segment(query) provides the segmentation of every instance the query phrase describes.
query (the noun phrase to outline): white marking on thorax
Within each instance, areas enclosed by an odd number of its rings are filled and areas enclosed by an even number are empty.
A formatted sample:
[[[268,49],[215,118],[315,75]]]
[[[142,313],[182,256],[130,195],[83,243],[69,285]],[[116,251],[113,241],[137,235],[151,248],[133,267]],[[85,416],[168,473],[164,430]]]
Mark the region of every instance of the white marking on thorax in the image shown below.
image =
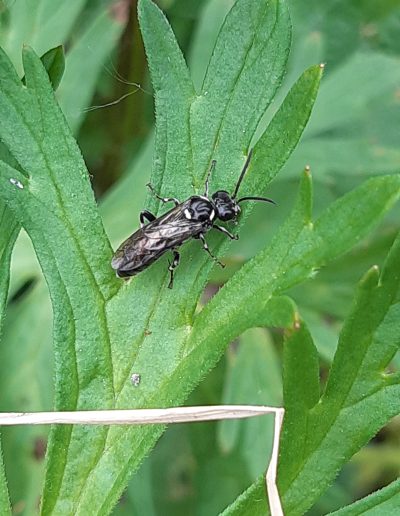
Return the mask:
[[[214,208],[210,214],[210,217],[209,217],[211,221],[215,218],[215,211]]]
[[[184,212],[185,217],[189,220],[193,219],[192,218],[191,214],[188,209],[185,209]]]

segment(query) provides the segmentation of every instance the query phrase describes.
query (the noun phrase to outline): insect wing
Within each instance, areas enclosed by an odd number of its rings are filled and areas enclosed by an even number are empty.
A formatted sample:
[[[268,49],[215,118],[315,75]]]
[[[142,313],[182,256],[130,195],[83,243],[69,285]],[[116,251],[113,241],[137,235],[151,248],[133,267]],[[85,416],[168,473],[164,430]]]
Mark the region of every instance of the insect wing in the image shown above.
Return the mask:
[[[112,258],[111,265],[113,269],[119,271],[119,270],[135,270],[140,260],[140,252],[138,252],[143,246],[143,241],[145,237],[143,229],[139,229],[124,241],[117,250]]]
[[[201,228],[201,224],[199,224],[187,219],[184,215],[182,205],[179,205],[149,224],[143,228],[149,240],[163,240],[167,249],[170,249],[181,244],[186,240],[194,235]]]
[[[133,274],[142,270],[158,259],[165,252],[178,246],[198,233],[201,229],[202,225],[198,223],[194,223],[187,219],[183,214],[182,205],[179,205],[135,232],[125,241],[121,245],[116,252],[112,261],[112,267],[116,270],[121,272],[128,271]]]

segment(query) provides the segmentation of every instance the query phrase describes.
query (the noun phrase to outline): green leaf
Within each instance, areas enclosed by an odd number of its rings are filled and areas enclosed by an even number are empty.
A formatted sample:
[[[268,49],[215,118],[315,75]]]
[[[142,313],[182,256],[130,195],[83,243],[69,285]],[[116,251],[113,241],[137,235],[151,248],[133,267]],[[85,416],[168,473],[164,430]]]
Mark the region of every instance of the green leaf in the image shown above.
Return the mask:
[[[96,209],[85,166],[57,105],[47,76],[37,56],[27,49],[24,56],[27,88],[23,87],[4,54],[0,58],[2,81],[0,136],[21,168],[5,163],[0,165],[1,197],[7,201],[31,238],[48,283],[53,305],[57,408],[114,408],[168,406],[183,403],[190,391],[217,362],[229,341],[251,326],[292,326],[299,319],[292,301],[281,294],[290,286],[306,279],[318,267],[350,248],[382,215],[399,195],[399,179],[384,177],[363,187],[328,213],[336,219],[330,224],[324,218],[311,225],[311,181],[307,172],[303,179],[298,204],[273,244],[245,266],[198,314],[195,309],[212,265],[195,241],[182,251],[182,262],[173,292],[166,288],[167,270],[164,258],[126,284],[116,280],[110,266],[111,250]],[[179,48],[164,15],[149,0],[141,0],[139,12],[155,90],[157,123],[153,183],[163,194],[185,197],[202,186],[210,156],[217,155],[218,165],[213,184],[234,187],[254,131],[284,73],[289,37],[288,15],[282,2],[239,0],[223,27],[209,69],[217,71],[225,56],[237,72],[237,82],[227,69],[227,82],[208,74],[209,88],[196,96]],[[61,512],[68,514],[107,513],[116,502],[129,477],[162,432],[163,426],[126,428],[57,428],[51,432],[42,513]],[[314,67],[300,79],[270,125],[271,141],[263,136],[263,142],[275,141],[285,159],[297,143],[314,101],[321,71]],[[244,187],[251,192],[252,184],[264,190],[268,180],[276,174],[284,159],[273,166],[271,161],[280,154],[278,149],[269,163],[261,145],[254,152],[259,164],[251,168]],[[248,51],[237,54],[237,28],[242,19],[256,21],[248,34],[241,34]],[[358,209],[363,216],[348,230],[348,215]],[[285,117],[293,122],[283,138],[277,138]],[[202,138],[208,123],[213,134],[222,137],[216,142]],[[132,373],[141,374],[141,384],[135,389],[129,380]],[[212,249],[223,240],[210,238]],[[215,108],[215,117],[211,121],[208,106]],[[9,182],[10,178],[20,181],[22,189]],[[239,138],[235,120],[244,131]],[[333,247],[332,238],[337,240],[338,250]]]
[[[197,365],[206,369],[210,360],[214,360],[222,340],[226,337],[226,328],[229,328],[228,339],[231,340],[245,329],[247,324],[252,325],[263,324],[256,318],[269,313],[267,302],[269,293],[278,292],[293,284],[294,278],[287,278],[288,274],[296,265],[303,263],[298,272],[308,261],[313,251],[308,247],[314,227],[316,230],[315,241],[312,246],[316,262],[309,269],[303,269],[304,276],[297,279],[301,281],[319,265],[318,259],[327,260],[335,256],[333,247],[335,241],[339,250],[344,251],[344,245],[351,247],[355,238],[360,236],[361,227],[356,225],[348,231],[346,219],[340,215],[350,211],[360,210],[365,230],[392,205],[393,200],[399,197],[400,178],[393,176],[371,180],[335,203],[313,225],[309,224],[303,225],[310,210],[310,182],[309,175],[305,174],[297,207],[288,221],[266,251],[261,253],[247,263],[212,299],[198,316],[194,324],[192,338],[197,341],[197,348],[190,352]],[[265,479],[262,478],[231,507],[227,510],[227,514],[265,514]],[[295,395],[292,405],[296,405],[299,388],[299,379],[306,378],[304,387],[305,399],[310,399],[308,405],[317,399],[316,385],[316,354],[313,347],[313,357],[307,357],[315,373],[310,379],[299,371],[293,382],[292,391]],[[302,484],[299,489],[293,490],[300,497],[293,503],[293,507],[300,506],[300,499],[304,498],[308,488]],[[372,196],[377,194],[381,207],[378,213],[366,194],[370,188]],[[332,243],[327,240],[334,225],[337,232]],[[296,441],[299,437],[297,432],[286,439],[287,443]],[[343,414],[340,423],[349,425],[348,414]],[[308,479],[308,486],[313,486],[311,493],[315,493],[317,488],[315,482]],[[215,345],[206,355],[206,343]],[[328,215],[336,215],[328,225]],[[316,428],[310,428],[309,435],[313,436]],[[312,471],[321,471],[314,463]],[[392,199],[388,199],[389,191],[395,195]],[[306,345],[310,349],[311,343],[308,338]],[[288,460],[294,460],[288,452]],[[270,325],[278,322],[269,320]],[[321,454],[328,453],[325,448]],[[375,400],[377,405],[382,400]],[[288,413],[288,420],[292,420]]]
[[[184,343],[186,321],[194,307],[201,287],[194,293],[185,287],[185,283],[191,284],[196,274],[195,261],[191,270],[187,270],[187,280],[180,285],[180,302],[171,306],[168,292],[159,291],[165,274],[162,262],[152,270],[139,276],[132,284],[130,289],[125,289],[108,304],[109,321],[118,321],[111,329],[116,377],[116,388],[119,393],[117,406],[132,406],[131,387],[128,380],[132,371],[140,371],[144,378],[153,378],[152,383],[145,382],[136,403],[151,405],[163,403],[158,387],[168,379],[175,389],[176,382],[168,377],[176,367],[176,360]],[[157,183],[157,178],[160,170],[174,194],[183,190],[186,181],[190,181],[190,177],[178,176],[176,170],[183,170],[187,167],[179,167],[179,159],[188,147],[188,133],[183,120],[193,94],[179,49],[162,14],[150,2],[143,2],[139,5],[146,48],[150,54],[149,59],[156,93],[157,125],[155,169],[153,183]],[[102,489],[103,499],[99,498],[99,487],[110,474],[117,479],[121,463],[111,466],[111,460],[129,441],[130,455],[126,456],[131,468],[139,461],[143,453],[155,440],[162,428],[141,429],[130,429],[122,433],[119,429],[110,429],[108,450],[103,453],[82,494],[79,510],[84,511],[95,504],[110,504],[121,488],[121,478],[116,485]],[[171,399],[183,399],[187,392],[186,386],[181,386],[179,396],[165,392],[165,403],[169,404]],[[129,306],[135,306],[136,324],[132,325]],[[164,148],[163,123],[167,132],[171,130],[171,136],[166,139],[168,146]],[[159,348],[160,337],[168,340],[168,345]],[[275,311],[283,310],[278,302]],[[166,326],[174,329],[165,334]],[[131,445],[138,442],[139,449]],[[150,271],[152,280],[148,280]],[[152,333],[148,335],[149,326]],[[163,193],[169,194],[164,188]],[[174,290],[179,290],[178,284]],[[157,329],[162,320],[162,325]]]
[[[75,2],[73,6],[65,6],[59,12],[60,2],[52,2],[46,7],[44,2],[37,2],[28,9],[20,9],[16,3],[9,6],[10,10],[9,25],[3,27],[2,34],[3,42],[8,46],[15,57],[16,61],[20,60],[20,44],[35,40],[38,49],[46,50],[52,44],[52,40],[55,34],[57,44],[67,37],[75,16],[83,5],[79,2]],[[8,462],[8,473],[16,472],[18,480],[18,488],[23,488],[23,497],[30,497],[32,510],[36,510],[39,493],[40,479],[37,472],[27,477],[27,484],[21,484],[21,471],[29,472],[27,465],[33,463],[33,454],[31,449],[27,447],[29,435],[36,433],[25,429],[13,429],[4,430],[3,439],[7,454],[8,442],[12,443],[19,442],[19,447],[12,453],[12,460]],[[1,209],[0,235],[2,241],[0,245],[0,269],[2,273],[0,277],[0,319],[2,319],[4,304],[7,294],[10,255],[20,226],[10,209],[0,200]],[[37,269],[37,263],[29,260],[30,254],[30,248],[20,246],[21,252],[14,256],[14,270],[13,285],[11,294],[17,290],[28,280],[33,277]],[[50,77],[54,89],[56,89],[61,78],[64,68],[64,59],[62,47],[60,46],[47,51],[41,58],[46,70]],[[34,26],[33,19],[39,12],[33,13],[31,8],[43,8],[46,16],[50,16],[52,10],[55,17],[49,26],[39,21],[40,31],[40,42],[33,33],[28,34],[29,28]],[[9,345],[9,335],[6,327],[3,337],[3,346]],[[31,327],[30,343],[41,336],[40,332],[33,332]],[[44,407],[39,404],[33,404],[28,409],[33,410],[50,408],[48,404]],[[7,158],[7,162],[15,167],[15,159],[9,159],[12,155],[5,157],[2,152],[2,159]],[[103,26],[103,43],[100,48],[105,49],[104,40],[108,33]],[[3,360],[4,372],[1,377],[4,379],[9,370]],[[17,463],[20,459],[26,461],[18,472]],[[33,328],[40,328],[38,314],[36,318]],[[87,81],[80,82],[80,92],[86,87]],[[44,328],[50,330],[51,320],[44,323]],[[17,403],[13,405],[23,411],[21,403]],[[39,305],[47,310],[47,302]],[[15,263],[19,264],[20,270],[15,271]],[[46,372],[41,378],[51,378]],[[17,370],[24,371],[19,362]],[[35,486],[31,479],[39,479]],[[12,487],[12,494],[19,496]],[[10,37],[12,41],[11,45],[8,44]],[[19,385],[26,385],[24,380]],[[63,26],[57,25],[60,21]],[[55,33],[50,34],[55,28]],[[49,388],[48,394],[52,393]],[[21,438],[16,436],[25,436]]]
[[[398,512],[400,501],[400,480],[396,480],[387,486],[360,500],[331,514],[337,516],[356,516],[360,515],[373,516],[387,515],[388,516],[395,516]]]
[[[215,44],[219,32],[226,16],[234,4],[234,0],[229,0],[221,2],[220,0],[209,0],[204,6],[197,24],[190,44],[188,61],[196,91],[200,91]]]
[[[23,229],[19,234],[14,246],[11,263],[11,274],[9,291],[9,295],[12,296],[19,291],[22,286],[33,280],[40,281],[44,283],[44,279],[41,273],[40,267],[38,262],[30,239],[26,232]]]
[[[53,89],[56,90],[60,84],[65,68],[65,60],[64,51],[62,45],[49,50],[41,56],[41,61],[49,76]]]
[[[276,176],[297,145],[309,117],[316,98],[323,70],[322,66],[317,65],[306,70],[293,86],[272,119],[264,133],[255,145],[253,157],[247,173],[240,190],[241,195],[250,195],[256,191],[260,194],[265,191],[264,180],[271,181]],[[247,234],[235,247],[236,253],[246,256],[250,247],[257,246],[257,250],[263,248],[263,244],[267,239],[260,236],[259,231],[265,231],[265,226],[257,216],[259,209],[256,215],[245,227]],[[224,278],[222,271],[216,271],[213,277]],[[281,191],[286,196],[287,187],[283,187]],[[254,223],[256,219],[258,227],[254,232]],[[254,250],[250,252],[250,256],[255,254]],[[304,215],[310,219],[310,213]]]
[[[51,101],[51,96],[41,71],[32,54],[28,52],[25,59],[28,91],[22,90],[13,85],[9,87],[9,93],[23,109],[25,117],[7,118],[8,123],[15,122],[26,141],[19,151],[19,140],[6,140],[26,172],[22,174],[4,164],[2,168],[3,177],[21,180],[22,189],[9,189],[3,194],[11,199],[17,214],[23,204],[24,210],[19,215],[33,241],[52,293],[55,316],[55,332],[57,383],[56,398],[58,407],[98,406],[96,399],[101,398],[103,407],[107,405],[107,391],[110,379],[107,360],[102,360],[101,344],[107,343],[107,338],[98,334],[102,331],[97,322],[102,320],[101,314],[97,315],[96,301],[87,300],[83,303],[76,289],[79,284],[79,292],[92,291],[93,296],[111,296],[115,291],[111,281],[107,245],[101,241],[96,220],[90,220],[93,210],[85,196],[87,186],[74,185],[77,175],[86,182],[86,176],[72,147],[68,162],[60,163],[64,141],[69,145],[70,137]],[[55,430],[49,445],[48,487],[44,497],[44,511],[48,510],[68,494],[67,498],[77,500],[69,478],[73,479],[76,489],[84,479],[91,461],[88,457],[98,455],[97,445],[104,435],[102,428],[90,431],[91,446],[85,446],[81,428],[72,431],[68,428]],[[125,334],[120,340],[120,328],[126,329],[119,315],[117,324],[112,331],[112,336],[118,344],[115,348],[115,357],[120,359],[116,377],[120,390],[128,372],[125,357],[128,350],[130,357],[135,350],[125,346],[130,336]],[[152,23],[159,23],[169,34],[170,30],[163,17],[151,4],[147,3],[141,15],[150,17]],[[69,473],[70,464],[63,449],[67,450],[70,457],[79,456],[82,461],[82,470],[79,478]],[[170,92],[173,99],[160,97],[163,102],[167,99],[175,113],[181,103],[179,95],[172,95],[176,90],[176,75],[170,80]],[[48,128],[46,134],[53,135],[42,149],[37,149],[37,143],[32,133]],[[96,386],[92,374],[101,360],[103,365],[99,379],[103,388],[98,390],[97,395],[84,386]],[[28,163],[28,157],[34,155],[46,158],[45,163]],[[152,300],[151,295],[148,303],[141,304],[145,322]],[[122,397],[119,403],[124,406],[131,403],[130,383],[126,398]],[[119,314],[126,301],[124,293],[115,305]],[[41,119],[36,105],[46,104],[46,115]],[[176,127],[183,127],[182,137],[186,139],[188,134],[178,117],[175,122]],[[68,181],[58,180],[57,175],[62,170],[67,172]],[[65,256],[66,248],[60,243],[70,240],[75,243],[68,248],[68,257]],[[143,321],[139,315],[139,323],[133,330],[143,333]],[[106,277],[96,285],[90,277],[101,280],[104,266],[107,272]],[[112,442],[122,444],[118,431],[112,438]],[[74,377],[79,384],[78,389],[71,388],[71,381]],[[93,500],[83,493],[84,501],[92,506]],[[152,430],[151,443],[161,429]],[[160,320],[165,321],[165,307],[160,313]],[[102,265],[92,266],[101,255]],[[154,285],[153,293],[159,296],[159,287]],[[178,321],[175,313],[170,313],[170,320]],[[171,32],[169,38],[171,45],[176,45]],[[120,345],[125,347],[122,355],[118,357]],[[162,81],[170,76],[162,73],[160,77]],[[172,155],[173,145],[168,147],[168,155]],[[79,315],[81,310],[90,315],[90,322],[88,316]],[[2,110],[7,110],[9,106],[5,100]],[[34,186],[35,196],[30,195],[29,190]],[[52,205],[52,211],[48,213],[45,207]],[[85,237],[75,232],[80,228]],[[41,204],[35,200],[40,193]],[[65,254],[64,261],[61,265],[61,254]],[[7,123],[1,130],[7,133]],[[64,443],[56,449],[54,443]],[[57,156],[50,154],[58,148]],[[85,280],[93,285],[85,287]],[[96,329],[89,327],[96,321]],[[156,333],[154,343],[160,340]],[[96,484],[96,499],[98,496],[98,484]],[[146,351],[154,355],[151,347]],[[154,85],[157,91],[157,74]],[[47,233],[48,224],[53,228]],[[92,347],[90,340],[98,344]],[[4,57],[3,66],[8,66]],[[79,357],[75,365],[74,356]],[[65,483],[59,484],[63,476]],[[151,41],[153,30],[148,37]],[[109,311],[113,314],[113,304]],[[79,340],[84,337],[85,344]],[[50,126],[57,127],[55,132]],[[157,64],[165,66],[163,61]],[[183,74],[178,74],[179,81]],[[47,242],[43,233],[45,229]],[[183,80],[183,91],[186,87]],[[55,217],[51,218],[55,210]]]
[[[255,168],[259,167],[264,169],[263,180],[269,182],[275,177],[292,153],[299,141],[310,116],[318,91],[323,71],[323,66],[313,66],[304,72],[293,86],[262,136],[255,145],[254,156],[251,166]],[[251,191],[259,191],[261,185],[253,182]],[[241,192],[246,193],[246,181],[244,181]],[[248,181],[252,178],[248,176]]]
[[[317,370],[315,366],[316,353],[307,334],[302,335],[303,361],[312,359],[314,365],[311,379],[306,363],[302,375],[298,369],[300,361],[297,356],[298,348],[291,345],[291,340],[286,342],[285,365],[286,372],[284,390],[287,411],[281,448],[279,470],[279,487],[286,515],[304,513],[312,505],[331,483],[342,465],[390,419],[400,411],[399,397],[400,385],[398,375],[387,375],[384,371],[399,347],[399,304],[395,299],[400,283],[400,235],[393,245],[380,275],[376,266],[367,273],[360,283],[351,313],[345,321],[324,394],[319,400],[315,393]],[[247,512],[260,513],[262,507],[263,487],[261,480],[254,484],[226,513],[233,514],[245,506]],[[309,380],[314,386],[306,403],[301,403],[301,392],[308,392]]]
[[[277,111],[264,133],[256,144],[254,150],[254,156],[240,190],[240,194],[247,195],[256,192],[263,193],[265,189],[265,182],[269,182],[275,177],[298,143],[311,112],[317,93],[322,74],[323,68],[317,65],[306,70],[293,86],[282,104]],[[311,182],[305,189],[303,194],[309,199],[303,207],[305,212],[300,215],[301,220],[309,221],[311,210],[311,191],[307,192],[311,187]]]
[[[327,444],[318,450],[318,456],[324,456],[323,467],[328,467],[343,461],[345,456],[354,451],[355,447],[365,443],[393,413],[397,406],[390,401],[392,396],[382,372],[398,348],[398,310],[395,298],[399,284],[399,275],[398,271],[400,256],[398,238],[388,257],[380,278],[375,268],[368,273],[360,285],[353,312],[347,320],[340,337],[338,349],[330,374],[328,383],[322,402],[313,415],[321,422],[326,418],[325,423],[313,429],[313,440],[317,442],[327,433],[327,426],[333,425],[329,432],[333,435],[336,427],[341,435],[345,435],[350,424],[358,435],[352,442],[349,434],[349,440],[342,445],[346,452],[335,450],[336,457],[329,457],[333,450],[326,450]],[[382,409],[371,409],[378,402],[374,399],[386,395],[387,402],[382,402]],[[346,425],[343,421],[345,413],[348,419]],[[320,461],[320,475],[323,474]],[[328,436],[328,441],[335,437]],[[313,457],[312,462],[319,459]],[[306,466],[312,468],[312,463]]]
[[[228,326],[230,338],[233,338],[246,328],[240,328],[244,320],[253,325],[273,294],[278,294],[313,275],[320,267],[352,247],[354,243],[367,233],[399,196],[400,180],[399,176],[390,176],[372,179],[340,199],[328,208],[314,224],[305,222],[310,211],[310,180],[308,174],[304,175],[298,206],[287,222],[268,247],[259,253],[242,267],[238,273],[210,301],[199,315],[192,331],[200,342],[208,339],[210,335],[225,333]],[[357,217],[350,226],[348,219],[357,210]],[[201,335],[197,335],[197,329]]]
[[[287,331],[284,348],[284,366],[283,375],[285,416],[284,432],[282,439],[286,446],[285,454],[281,456],[279,467],[284,468],[288,471],[292,468],[297,466],[296,462],[291,459],[295,456],[302,458],[308,423],[308,412],[318,401],[320,396],[319,377],[319,364],[317,351],[306,327],[302,324]],[[296,439],[289,440],[285,434],[292,436],[297,435]]]
[[[218,160],[215,181],[212,186],[216,191],[222,184],[225,190],[232,191],[237,181],[237,172],[241,167],[259,121],[272,100],[283,78],[290,47],[290,22],[286,4],[277,0],[243,0],[236,3],[227,15],[217,39],[200,94],[192,103],[190,115],[192,136],[191,148],[194,171],[194,181],[197,189],[202,189],[207,169],[212,158]],[[236,30],[240,23],[240,31]]]
[[[300,310],[301,317],[305,322],[313,337],[315,345],[318,351],[319,356],[326,362],[331,363],[333,359],[337,344],[338,332],[337,328],[338,324],[335,324],[330,321],[326,321],[323,308],[319,311],[310,310],[302,306]],[[332,297],[336,303],[340,301],[333,292]],[[313,287],[318,288],[315,281],[313,283]],[[319,300],[316,295],[315,304],[317,304]]]
[[[49,50],[41,56],[41,60],[44,67],[48,75],[54,91],[56,91],[61,81],[64,72],[65,66],[65,60],[63,47],[61,45],[57,47]],[[27,83],[24,75],[21,80],[24,85]]]
[[[47,279],[53,303],[56,374],[57,383],[55,400],[57,409],[67,409],[111,406],[113,391],[108,331],[105,320],[104,301],[116,292],[117,284],[109,268],[108,261],[111,257],[111,249],[106,238],[96,209],[85,166],[79,151],[54,100],[48,77],[36,55],[27,48],[24,55],[27,89],[17,84],[10,72],[10,64],[3,53],[0,58],[0,71],[5,77],[0,110],[6,114],[0,127],[1,137],[16,157],[28,176],[3,163],[0,169],[4,184],[9,184],[2,191],[18,219],[29,233]],[[53,507],[57,496],[63,497],[56,475],[67,475],[72,463],[66,463],[65,450],[86,462],[86,473],[90,470],[90,455],[104,443],[104,428],[90,430],[91,447],[87,449],[84,437],[87,433],[83,426],[73,429],[57,427],[50,437],[48,475],[51,479],[44,496],[43,507]],[[23,188],[19,188],[9,182],[9,177],[18,180]]]
[[[110,53],[117,42],[126,22],[123,18],[116,16],[112,6],[99,14],[95,11],[94,15],[88,19],[87,26],[84,31],[75,36],[71,47],[68,51],[65,73],[57,92],[57,97],[71,129],[76,133],[84,119],[85,111],[92,97],[95,87],[95,81],[101,71],[105,59]],[[42,281],[36,258],[32,251],[30,242],[23,231],[19,236],[13,253],[12,274],[10,288],[12,292],[19,289],[25,282],[34,278]],[[18,19],[11,16],[9,29],[16,32],[27,29],[25,25],[18,26]],[[57,57],[56,61],[60,72],[62,64],[59,46],[48,52],[50,56]],[[51,41],[51,34],[42,33],[43,41]],[[128,234],[127,230],[124,234],[117,233],[116,237],[120,240]],[[96,44],[101,37],[102,45]],[[18,168],[17,163],[9,163],[13,166]],[[61,32],[60,37],[64,34],[66,39],[68,34]],[[139,202],[143,202],[143,194]],[[127,220],[124,215],[125,227]],[[84,75],[85,80],[81,81]],[[48,25],[48,29],[53,30]]]
[[[163,13],[150,0],[143,0],[138,3],[138,11],[140,23],[155,95],[156,121],[156,134],[155,155],[153,161],[152,182],[154,187],[166,195],[178,196],[185,195],[192,189],[190,170],[185,174],[176,172],[191,166],[190,151],[191,140],[189,128],[189,114],[190,104],[195,95],[191,79],[182,54],[175,39],[174,35]],[[153,200],[150,205],[153,210],[160,203]]]
[[[11,254],[13,247],[19,231],[20,227],[12,213],[4,202],[0,200],[0,268],[2,272],[0,276],[0,336],[5,307],[7,299],[9,283],[9,277]]]
[[[1,329],[8,292],[10,276],[10,268],[11,254],[20,229],[20,225],[10,209],[7,201],[0,199],[0,268],[2,272],[0,276],[0,336],[1,334]],[[18,163],[9,150],[3,140],[0,145],[0,159],[6,162],[12,166],[19,167]],[[6,85],[9,81],[12,85],[18,83],[18,78],[12,65],[6,71],[6,77],[2,77]],[[0,77],[2,75],[0,69]]]
[[[338,335],[344,319],[351,309],[355,286],[361,277],[372,264],[382,265],[393,242],[399,230],[394,223],[386,222],[392,218],[396,218],[396,209],[385,218],[385,224],[372,233],[348,254],[334,261],[328,268],[321,270],[313,281],[291,290],[291,294],[297,303],[301,307],[300,312],[305,321],[310,329],[318,349],[321,351],[319,339],[323,338],[330,349],[330,358],[326,355],[327,348],[323,352],[324,358],[328,358],[328,363],[332,362],[337,343]],[[325,331],[318,329],[318,322],[309,310],[319,314],[319,320],[329,332],[329,336]]]

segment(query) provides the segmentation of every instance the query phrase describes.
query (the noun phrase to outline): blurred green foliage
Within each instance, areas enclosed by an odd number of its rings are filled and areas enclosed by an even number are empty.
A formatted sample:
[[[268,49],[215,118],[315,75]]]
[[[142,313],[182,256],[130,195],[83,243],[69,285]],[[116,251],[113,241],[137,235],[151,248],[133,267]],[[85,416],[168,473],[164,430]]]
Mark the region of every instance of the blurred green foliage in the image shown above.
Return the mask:
[[[240,241],[223,250],[227,269],[214,271],[205,293],[209,296],[230,279],[240,283],[235,271],[261,252],[270,252],[271,264],[262,273],[271,274],[275,257],[277,269],[309,279],[297,287],[288,279],[273,285],[291,296],[304,323],[300,334],[283,336],[281,330],[250,329],[229,347],[221,360],[191,394],[186,404],[250,403],[281,404],[294,405],[287,424],[301,426],[317,397],[315,380],[319,373],[323,388],[339,341],[341,354],[363,290],[376,289],[374,271],[362,282],[354,303],[356,284],[374,264],[382,266],[399,229],[399,207],[390,212],[374,232],[356,243],[352,213],[364,213],[360,224],[371,227],[398,194],[400,106],[400,0],[287,0],[293,27],[293,40],[286,73],[279,92],[259,122],[253,141],[262,135],[297,78],[310,66],[326,62],[326,70],[310,122],[299,145],[269,188],[268,195],[278,201],[278,209],[255,206],[240,228]],[[114,247],[137,226],[138,214],[146,200],[145,185],[151,173],[154,144],[154,100],[134,1],[105,1],[4,0],[0,4],[0,42],[22,78],[21,45],[30,44],[39,56],[62,43],[66,51],[65,74],[55,94],[84,155],[106,231]],[[114,514],[218,514],[264,472],[270,447],[271,421],[263,418],[248,421],[182,425],[168,429],[134,477],[115,509]],[[0,410],[48,410],[54,406],[52,313],[48,292],[28,236],[21,232],[14,248],[6,314],[1,328],[0,371]],[[318,484],[322,492],[309,497],[312,514],[327,514],[389,483],[399,475],[398,444],[395,419],[343,468],[329,490],[323,491],[356,449],[345,451],[322,483],[321,478],[299,477],[305,485],[286,496],[293,515],[309,485]],[[188,63],[196,92],[200,92],[220,26],[234,2],[230,0],[160,0]],[[44,451],[48,437],[46,428],[18,428],[2,429],[2,446],[11,503],[15,514],[34,514],[37,508],[44,477]],[[287,243],[297,242],[298,255],[280,264],[284,249],[275,245],[277,231],[290,212],[293,221],[300,170],[310,164],[314,181],[314,214],[326,218],[326,206],[370,178],[343,216],[338,203],[333,227],[341,233],[323,244],[297,236],[305,228],[285,225]],[[179,126],[182,92],[193,95],[189,78],[178,74],[169,85],[169,100],[176,99],[174,115],[181,133],[170,127],[168,174],[152,171],[155,184],[166,194],[183,195],[190,190],[190,177],[182,174],[185,128]],[[0,200],[0,310],[6,302],[9,254],[20,227]],[[220,100],[198,107],[210,117],[206,126],[202,113],[198,122],[196,185],[201,185],[214,124],[218,121]],[[377,496],[343,510],[339,514],[397,514],[399,485],[395,482]],[[218,156],[218,185],[233,184],[241,163],[236,147],[247,147],[239,140],[225,143]],[[259,480],[243,498],[226,512],[263,514],[266,507]],[[260,300],[251,283],[247,294],[230,283],[224,288],[227,306]],[[279,124],[268,155],[259,160],[279,168],[281,130]],[[189,267],[203,267],[203,281],[208,274],[193,247],[183,256],[187,265],[178,270],[180,277],[190,273]],[[244,83],[234,116],[246,98],[254,98],[258,87],[274,89],[274,84]],[[298,435],[308,435],[304,430],[289,426],[282,446],[299,444]],[[386,345],[398,326],[397,313],[394,308],[386,322]],[[161,69],[174,43],[162,56],[152,52],[163,83],[168,74]],[[218,66],[208,71],[207,86],[225,79]],[[368,315],[377,313],[380,306],[364,308],[359,315],[367,318],[359,326],[367,329]],[[385,423],[389,416],[364,433],[360,447]],[[387,372],[396,373],[400,364],[393,348]],[[18,165],[2,144],[1,159],[18,170]],[[254,285],[261,274],[249,264],[245,272]],[[375,353],[382,334],[369,327]],[[304,249],[320,254],[318,263],[308,263]],[[334,412],[328,402],[326,412],[311,415],[319,422]],[[149,367],[155,367],[172,351],[165,348]],[[106,384],[95,394],[106,408]],[[72,349],[60,335],[58,351],[65,345],[65,361]],[[0,506],[8,506],[0,474]],[[285,461],[281,467],[287,471],[299,465]],[[349,356],[334,358],[346,368]],[[361,418],[354,415],[355,428],[363,428]],[[159,98],[159,108],[169,108],[167,100]],[[300,390],[309,379],[311,394]],[[286,371],[285,386],[281,379],[282,360]],[[151,273],[161,279],[163,265]],[[246,186],[254,193],[261,183]],[[297,342],[298,356],[289,354]],[[93,359],[94,350],[88,350],[86,360]],[[251,22],[238,16],[244,27]],[[390,415],[399,412],[390,404]],[[252,496],[263,503],[252,505]],[[279,84],[278,71],[271,73]],[[397,289],[391,302],[396,305]],[[307,367],[306,356],[313,358]],[[213,247],[221,241],[212,239]],[[116,330],[117,339],[124,333]]]

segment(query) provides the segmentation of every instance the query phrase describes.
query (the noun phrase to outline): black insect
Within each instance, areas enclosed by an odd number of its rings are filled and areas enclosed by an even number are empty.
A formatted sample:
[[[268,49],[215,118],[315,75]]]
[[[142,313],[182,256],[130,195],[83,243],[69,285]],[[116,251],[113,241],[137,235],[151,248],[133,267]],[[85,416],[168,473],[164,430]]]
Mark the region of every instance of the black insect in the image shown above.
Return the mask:
[[[222,190],[215,192],[209,199],[209,180],[216,164],[216,160],[212,161],[205,183],[205,192],[203,196],[195,195],[181,203],[176,198],[164,198],[155,193],[151,184],[147,185],[153,194],[164,203],[173,202],[176,206],[159,217],[146,210],[140,213],[140,228],[121,244],[114,255],[111,264],[119,277],[126,278],[135,275],[145,269],[170,249],[173,253],[173,260],[169,263],[170,279],[168,287],[172,289],[174,276],[174,269],[178,266],[180,257],[177,248],[191,238],[200,239],[206,252],[220,265],[224,266],[210,251],[203,235],[211,229],[215,229],[223,233],[233,240],[237,240],[239,236],[231,234],[225,227],[214,224],[218,219],[222,221],[236,221],[241,210],[239,205],[242,201],[253,200],[274,203],[271,199],[260,197],[243,197],[235,200],[241,183],[250,162],[252,151],[250,151],[232,195]],[[148,223],[144,224],[146,218]]]

